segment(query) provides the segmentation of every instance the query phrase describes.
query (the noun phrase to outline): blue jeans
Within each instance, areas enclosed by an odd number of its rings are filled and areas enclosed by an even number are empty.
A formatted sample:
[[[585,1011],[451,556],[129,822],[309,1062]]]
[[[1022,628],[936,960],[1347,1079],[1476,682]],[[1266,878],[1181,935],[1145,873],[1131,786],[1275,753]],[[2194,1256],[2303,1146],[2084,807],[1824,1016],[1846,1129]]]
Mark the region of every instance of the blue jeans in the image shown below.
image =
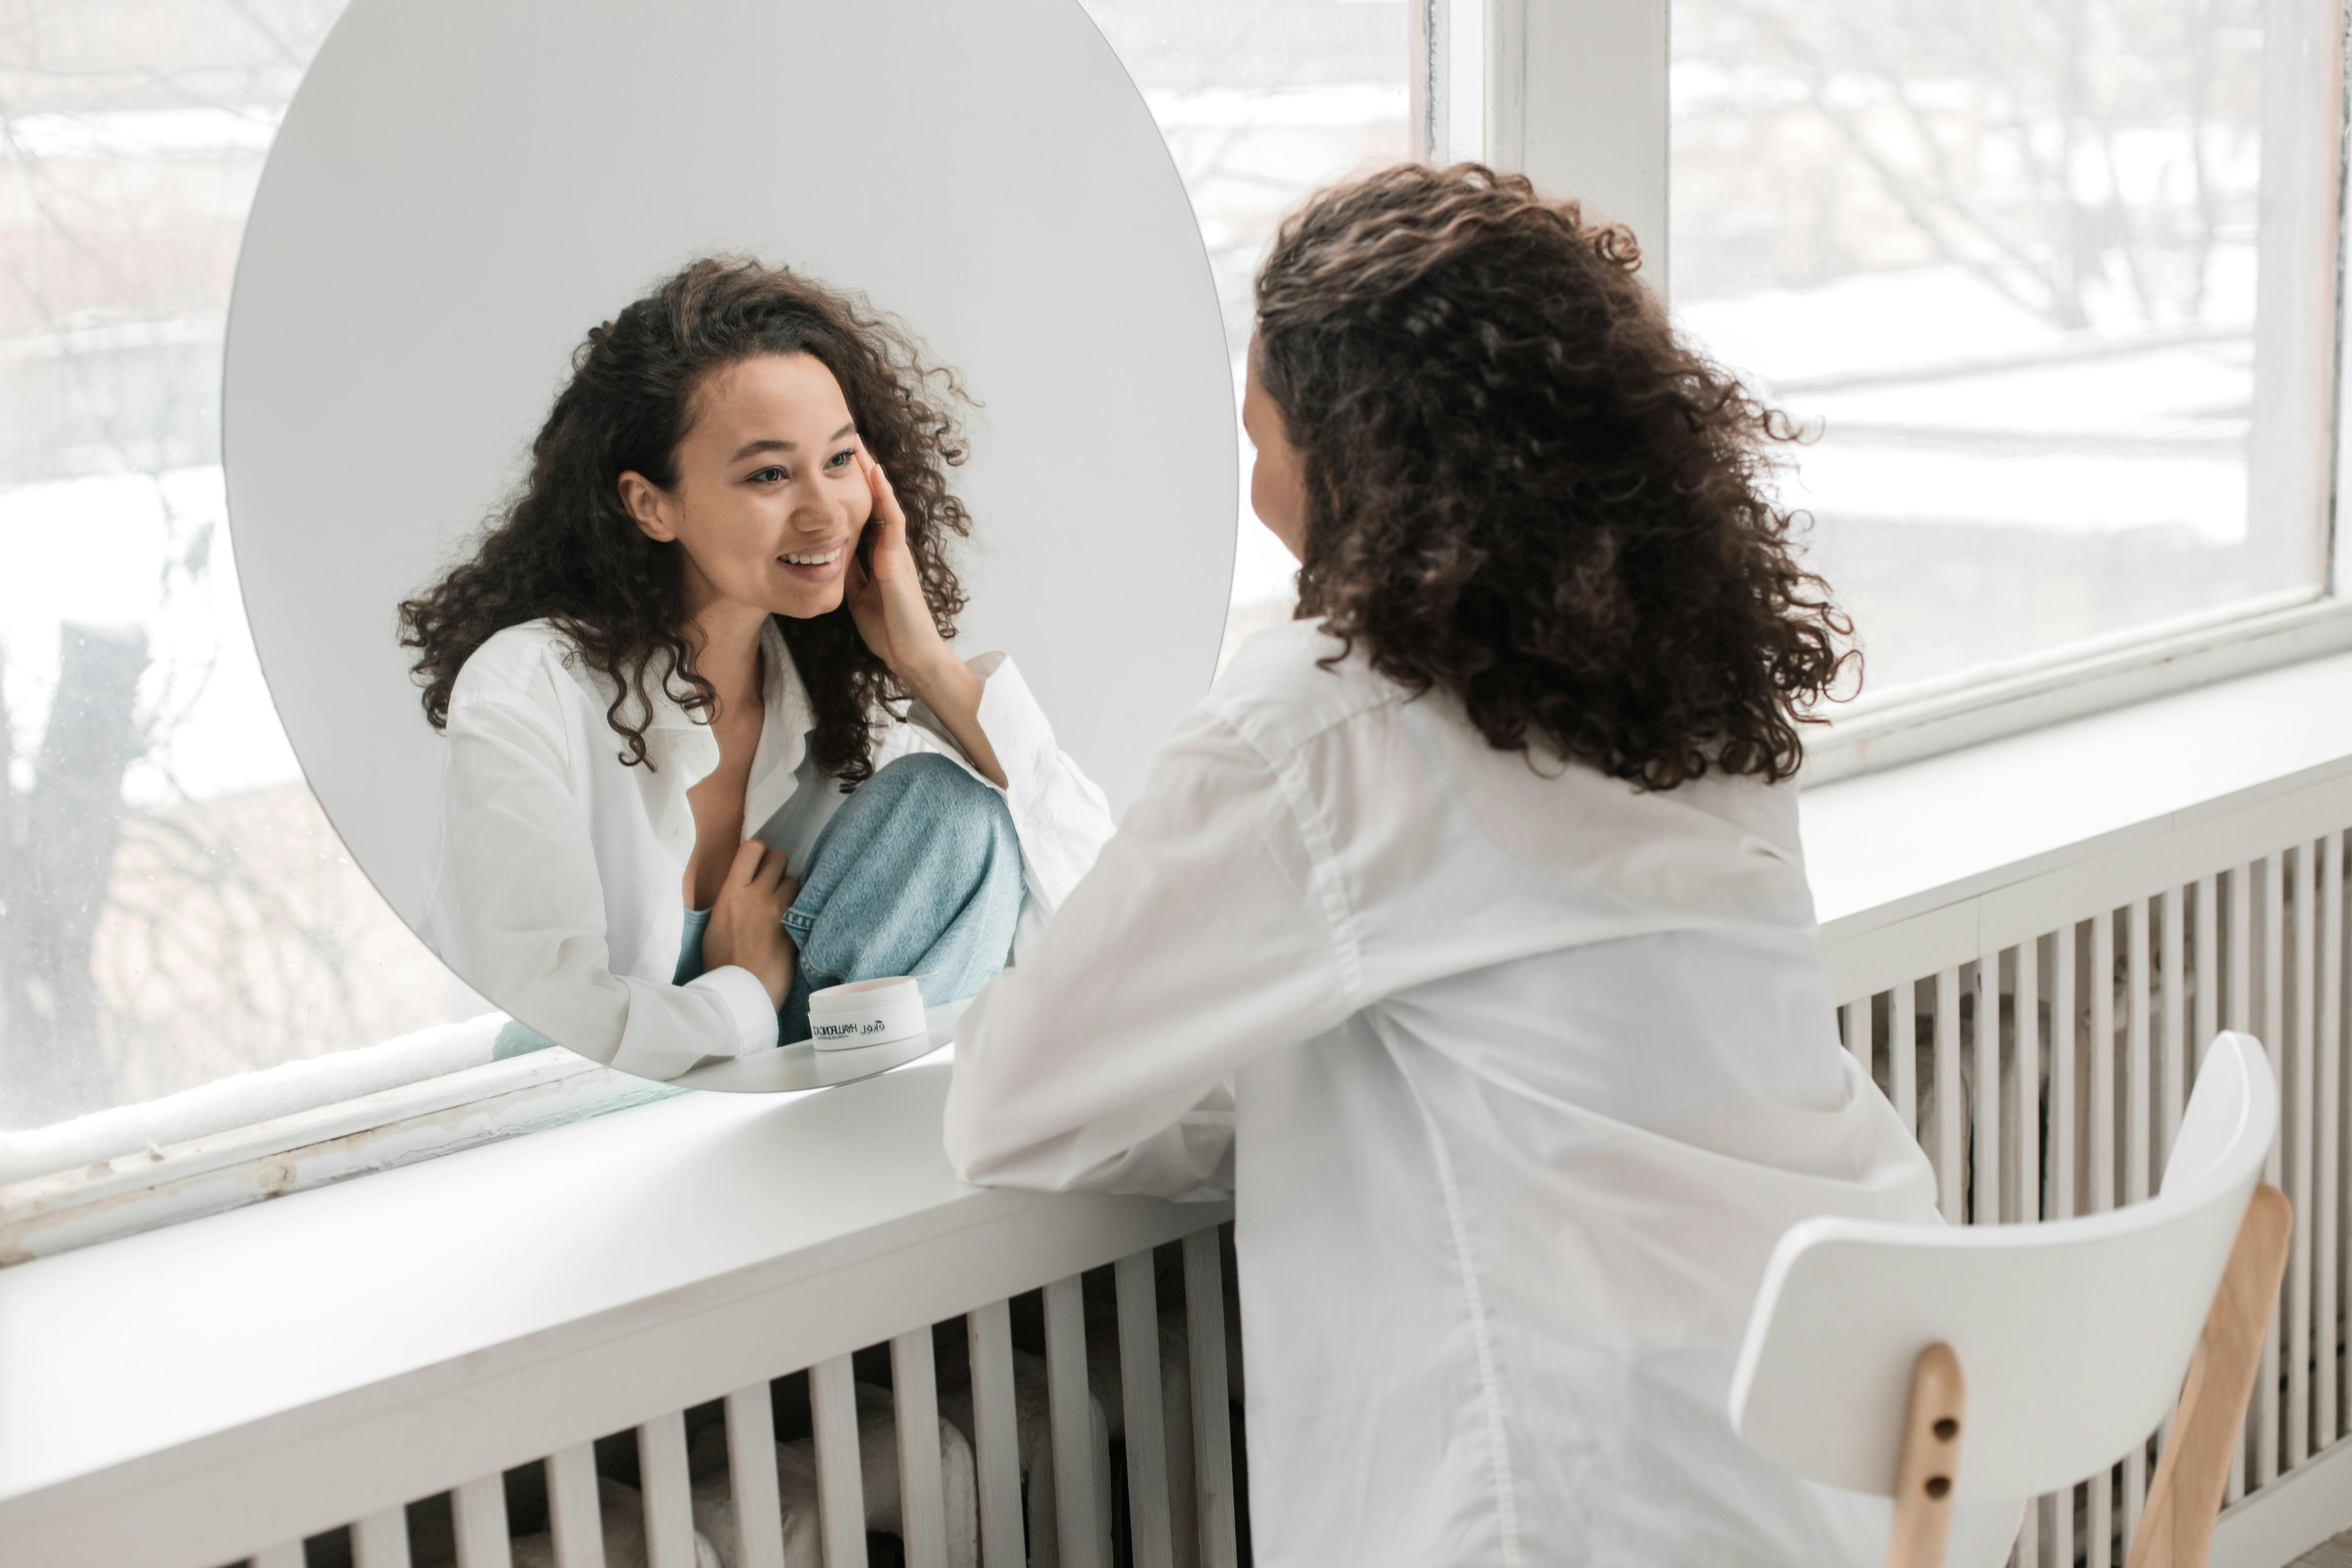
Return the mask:
[[[975,995],[1000,971],[1007,956],[1024,898],[1020,849],[1003,798],[943,755],[918,752],[892,762],[858,787],[827,821],[801,871],[799,892],[782,921],[799,949],[799,963],[780,1016],[780,1043],[808,1039],[808,997],[816,989],[857,980],[894,975],[916,975],[928,1005]],[[688,911],[673,984],[683,984],[703,973],[701,941],[709,911]],[[554,1043],[511,1020],[499,1033],[493,1060],[525,1054]]]
[[[808,1039],[808,998],[814,989],[892,974],[917,976],[927,1005],[976,995],[996,974],[1007,958],[1024,895],[1020,850],[1012,818],[1002,796],[943,755],[919,752],[892,762],[858,787],[831,818],[815,841],[784,924],[799,949],[799,964],[780,1016],[782,1042]]]

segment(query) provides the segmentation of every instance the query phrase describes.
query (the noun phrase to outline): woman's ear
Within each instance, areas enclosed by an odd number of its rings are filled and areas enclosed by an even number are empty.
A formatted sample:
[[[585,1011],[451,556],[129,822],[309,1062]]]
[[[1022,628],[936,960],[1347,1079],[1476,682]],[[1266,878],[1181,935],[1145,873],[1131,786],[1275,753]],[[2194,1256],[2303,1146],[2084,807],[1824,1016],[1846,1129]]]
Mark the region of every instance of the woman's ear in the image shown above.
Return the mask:
[[[618,478],[618,491],[624,506],[643,533],[656,542],[668,542],[677,541],[677,531],[669,515],[671,509],[670,497],[635,471],[625,471]]]

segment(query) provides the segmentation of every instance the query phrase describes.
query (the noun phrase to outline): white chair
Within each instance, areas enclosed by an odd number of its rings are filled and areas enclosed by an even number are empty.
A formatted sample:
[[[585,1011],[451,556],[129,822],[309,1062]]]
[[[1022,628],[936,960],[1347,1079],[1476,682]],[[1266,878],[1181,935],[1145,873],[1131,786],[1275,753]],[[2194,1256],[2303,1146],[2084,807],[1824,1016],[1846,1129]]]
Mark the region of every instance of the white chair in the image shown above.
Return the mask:
[[[1731,1385],[1731,1419],[1743,1441],[1774,1464],[1820,1482],[1895,1500],[1889,1568],[1941,1568],[1954,1501],[2030,1499],[2100,1473],[2156,1429],[2177,1394],[2180,1403],[2131,1551],[2128,1568],[2203,1568],[2286,1255],[2290,1209],[2284,1195],[2258,1180],[2279,1119],[2275,1078],[2258,1041],[2224,1032],[2210,1047],[2156,1198],[2106,1214],[2042,1225],[1957,1227],[1822,1218],[1797,1224],[1781,1238],[1768,1266]]]

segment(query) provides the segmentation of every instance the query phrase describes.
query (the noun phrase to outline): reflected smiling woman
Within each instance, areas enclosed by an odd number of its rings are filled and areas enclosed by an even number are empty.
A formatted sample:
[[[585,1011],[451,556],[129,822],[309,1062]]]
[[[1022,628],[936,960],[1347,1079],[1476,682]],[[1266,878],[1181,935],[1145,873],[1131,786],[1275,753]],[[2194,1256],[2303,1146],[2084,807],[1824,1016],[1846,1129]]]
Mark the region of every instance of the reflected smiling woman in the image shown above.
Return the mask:
[[[399,611],[429,719],[450,741],[425,916],[436,950],[475,987],[530,1027],[509,1026],[502,1055],[553,1040],[628,1072],[667,1079],[699,1063],[805,1038],[811,991],[875,975],[919,975],[929,1005],[971,996],[1026,943],[1112,831],[1105,799],[1067,757],[1009,657],[959,659],[948,646],[965,600],[947,550],[971,524],[947,476],[967,455],[950,405],[961,391],[908,334],[854,297],[785,269],[719,258],[695,262],[589,334],[533,447],[530,479],[459,565]]]

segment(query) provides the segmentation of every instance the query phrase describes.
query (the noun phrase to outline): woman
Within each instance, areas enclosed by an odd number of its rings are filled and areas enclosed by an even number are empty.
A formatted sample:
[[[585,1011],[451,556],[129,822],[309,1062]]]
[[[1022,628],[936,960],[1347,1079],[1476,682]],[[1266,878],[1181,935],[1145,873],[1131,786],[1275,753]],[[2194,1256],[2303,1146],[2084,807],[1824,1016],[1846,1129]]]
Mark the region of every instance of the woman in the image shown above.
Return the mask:
[[[964,598],[946,549],[971,523],[946,475],[966,454],[944,399],[959,391],[904,332],[849,296],[787,270],[723,258],[695,262],[589,334],[533,447],[530,480],[464,563],[400,610],[429,719],[450,741],[426,921],[435,947],[463,977],[523,1023],[521,1049],[553,1040],[631,1073],[667,1079],[698,1063],[805,1038],[811,990],[879,974],[919,974],[929,1004],[969,997],[1047,917],[1111,830],[1103,797],[1062,752],[1014,666],[1000,653],[962,662],[948,647]]]
[[[1539,198],[1522,177],[1403,166],[1320,195],[1284,226],[1260,274],[1244,417],[1256,447],[1253,507],[1301,563],[1298,618],[1253,638],[1159,759],[1146,789],[1037,948],[964,1015],[945,1137],[969,1181],[1235,1199],[1255,1556],[1260,1564],[1835,1564],[1882,1560],[1886,1506],[1777,1473],[1741,1447],[1726,1415],[1728,1374],[1766,1258],[1789,1224],[1822,1213],[1932,1220],[1931,1170],[1836,1036],[1798,837],[1799,725],[1844,667],[1844,624],[1792,555],[1789,521],[1761,489],[1761,443],[1785,426],[1679,342],[1640,281],[1631,237]]]

